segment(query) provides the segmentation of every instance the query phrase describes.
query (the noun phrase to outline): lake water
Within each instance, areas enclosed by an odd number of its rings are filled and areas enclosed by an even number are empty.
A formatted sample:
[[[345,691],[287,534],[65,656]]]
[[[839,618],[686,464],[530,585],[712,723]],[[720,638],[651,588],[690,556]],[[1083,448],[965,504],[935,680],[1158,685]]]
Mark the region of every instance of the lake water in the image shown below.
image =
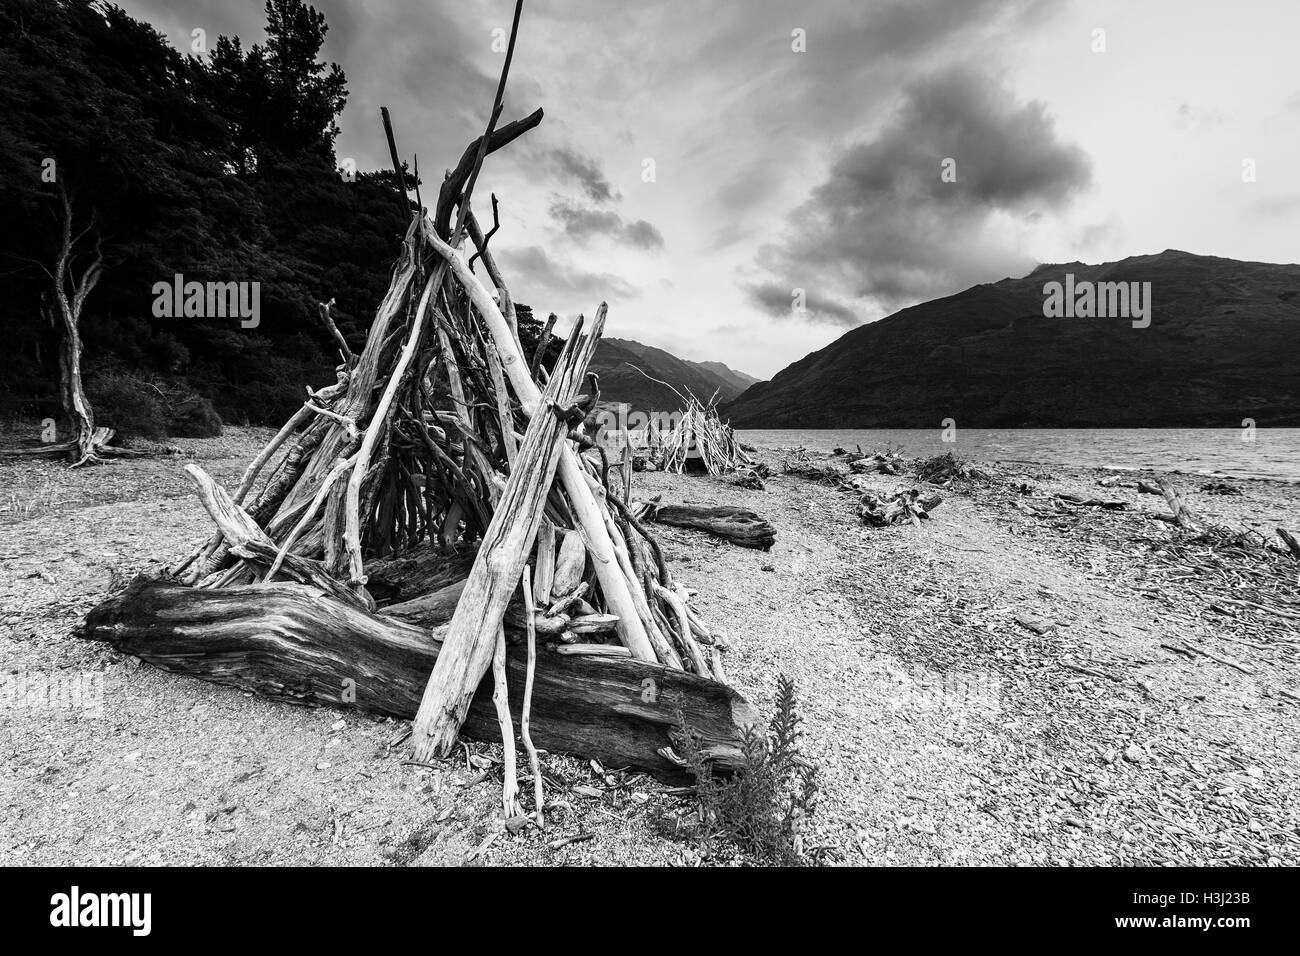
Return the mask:
[[[1253,441],[1245,440],[1243,429],[1021,429],[1001,430],[957,429],[954,442],[943,442],[941,430],[737,430],[737,434],[748,444],[785,448],[805,447],[811,451],[829,452],[838,446],[853,450],[860,444],[865,453],[892,446],[908,456],[931,456],[950,451],[971,460],[1037,463],[1048,465],[1155,469],[1251,478],[1268,478],[1300,482],[1300,428],[1255,429]]]

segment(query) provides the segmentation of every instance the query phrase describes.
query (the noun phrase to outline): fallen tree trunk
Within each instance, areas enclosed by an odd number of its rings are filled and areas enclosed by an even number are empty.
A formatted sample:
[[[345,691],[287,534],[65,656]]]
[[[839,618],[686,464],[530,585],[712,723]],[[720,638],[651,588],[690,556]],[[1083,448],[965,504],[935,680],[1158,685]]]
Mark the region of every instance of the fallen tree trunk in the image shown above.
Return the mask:
[[[776,532],[772,525],[753,511],[735,506],[701,506],[681,504],[666,505],[654,503],[637,503],[637,508],[647,520],[664,525],[702,531],[721,537],[738,546],[767,550],[774,545]]]
[[[369,714],[413,719],[441,647],[439,634],[340,602],[310,587],[290,583],[202,589],[142,576],[125,591],[104,601],[87,616],[84,634],[164,669],[299,704],[354,707]],[[540,645],[532,690],[530,730],[536,746],[552,752],[567,752],[595,758],[610,767],[635,767],[672,781],[683,780],[683,770],[666,753],[678,713],[704,738],[704,753],[724,773],[740,766],[742,728],[759,720],[753,706],[728,686],[679,670],[624,657],[564,654]],[[490,676],[478,686],[461,731],[468,737],[496,742],[500,735]],[[526,648],[510,647],[508,662],[511,713],[519,722],[526,674]]]

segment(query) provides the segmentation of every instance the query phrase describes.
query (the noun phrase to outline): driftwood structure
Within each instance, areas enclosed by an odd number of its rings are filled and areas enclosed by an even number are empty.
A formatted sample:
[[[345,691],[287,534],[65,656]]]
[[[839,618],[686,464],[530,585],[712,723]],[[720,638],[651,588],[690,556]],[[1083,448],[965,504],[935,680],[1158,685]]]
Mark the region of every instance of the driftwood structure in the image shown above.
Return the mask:
[[[721,420],[716,408],[717,392],[704,404],[688,388],[685,394],[668,383],[648,375],[638,367],[629,363],[630,367],[648,379],[671,389],[684,404],[672,428],[662,432],[646,434],[651,453],[650,461],[656,469],[679,474],[693,471],[716,476],[733,473],[740,469],[752,469],[755,463],[728,423]]]
[[[693,467],[710,475],[723,475],[753,465],[753,460],[744,449],[729,424],[721,420],[712,401],[705,405],[690,394],[675,428],[663,438],[661,467],[664,471],[682,473]]]
[[[588,329],[580,316],[553,363],[524,354],[510,293],[471,207],[471,193],[484,159],[539,124],[543,111],[497,126],[521,11],[519,5],[488,126],[444,179],[432,210],[416,201],[396,264],[360,355],[344,348],[334,384],[314,391],[249,465],[237,487],[229,493],[193,464],[187,469],[217,530],[162,580],[142,580],[90,613],[85,633],[166,668],[302,702],[341,704],[414,719],[413,744],[418,761],[449,756],[460,732],[482,737],[494,724],[507,748],[506,812],[520,813],[513,773],[515,727],[526,728],[525,747],[569,750],[666,774],[677,769],[668,734],[679,711],[694,728],[707,727],[711,755],[724,767],[734,766],[752,709],[722,682],[721,648],[670,573],[651,534],[611,486],[583,426],[596,389],[585,373],[607,314],[603,303]],[[387,111],[383,120],[399,182],[405,177]],[[493,291],[470,267],[480,262]]]

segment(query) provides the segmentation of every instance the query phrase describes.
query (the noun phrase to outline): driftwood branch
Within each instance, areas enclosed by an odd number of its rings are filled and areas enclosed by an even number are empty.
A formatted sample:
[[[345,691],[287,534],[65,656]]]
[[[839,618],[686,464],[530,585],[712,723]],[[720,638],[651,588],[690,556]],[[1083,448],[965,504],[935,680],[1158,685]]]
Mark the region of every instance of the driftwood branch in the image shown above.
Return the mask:
[[[1166,475],[1157,476],[1157,483],[1171,509],[1175,523],[1181,528],[1189,530],[1198,530],[1199,522],[1183,500],[1176,485],[1170,476]]]

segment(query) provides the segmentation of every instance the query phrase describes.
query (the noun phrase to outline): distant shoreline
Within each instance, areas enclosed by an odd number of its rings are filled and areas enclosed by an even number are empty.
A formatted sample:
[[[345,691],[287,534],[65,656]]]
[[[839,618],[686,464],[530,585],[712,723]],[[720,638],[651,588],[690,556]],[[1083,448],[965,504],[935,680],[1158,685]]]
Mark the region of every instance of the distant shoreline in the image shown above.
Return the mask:
[[[1205,477],[1300,484],[1300,428],[1255,428],[1253,441],[1242,441],[1243,429],[956,429],[952,441],[944,441],[941,429],[736,429],[740,440],[759,447],[791,451],[801,447],[826,454],[838,447],[853,449],[860,444],[866,453],[891,447],[910,457],[928,457],[949,452],[975,462],[1121,471],[1165,471]]]

